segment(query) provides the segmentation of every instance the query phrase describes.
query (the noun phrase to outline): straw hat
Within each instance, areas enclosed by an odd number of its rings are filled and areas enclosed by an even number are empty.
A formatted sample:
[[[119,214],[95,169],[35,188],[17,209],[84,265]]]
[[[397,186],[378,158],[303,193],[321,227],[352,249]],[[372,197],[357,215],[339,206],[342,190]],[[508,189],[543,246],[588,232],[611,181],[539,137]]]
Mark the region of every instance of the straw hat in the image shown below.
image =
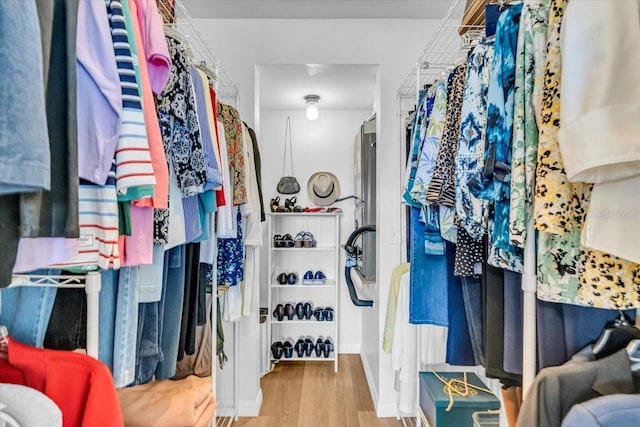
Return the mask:
[[[318,206],[327,206],[332,204],[337,200],[340,195],[340,185],[337,177],[333,173],[327,172],[317,172],[310,177],[307,184],[308,195],[311,201]]]

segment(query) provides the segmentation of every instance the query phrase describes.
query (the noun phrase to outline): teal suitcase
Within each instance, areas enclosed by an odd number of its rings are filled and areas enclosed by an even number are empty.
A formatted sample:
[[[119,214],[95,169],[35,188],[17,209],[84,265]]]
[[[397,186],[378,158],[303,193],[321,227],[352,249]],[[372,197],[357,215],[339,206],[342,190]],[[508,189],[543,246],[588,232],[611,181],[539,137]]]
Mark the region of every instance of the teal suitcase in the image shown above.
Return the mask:
[[[454,403],[450,411],[446,411],[450,401],[449,394],[445,393],[444,384],[433,372],[419,372],[420,388],[420,405],[430,427],[474,427],[473,413],[500,409],[500,400],[494,395],[479,390],[474,396],[461,397],[454,394]],[[473,373],[467,373],[467,380],[469,384],[487,389],[486,385]],[[446,381],[452,379],[463,379],[463,373],[457,372],[437,372]]]

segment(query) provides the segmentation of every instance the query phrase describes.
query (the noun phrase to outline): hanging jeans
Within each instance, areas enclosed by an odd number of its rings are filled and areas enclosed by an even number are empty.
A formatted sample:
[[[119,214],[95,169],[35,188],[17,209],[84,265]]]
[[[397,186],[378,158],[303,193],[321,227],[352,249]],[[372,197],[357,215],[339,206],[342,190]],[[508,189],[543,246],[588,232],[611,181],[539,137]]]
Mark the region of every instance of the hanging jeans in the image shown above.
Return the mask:
[[[178,352],[184,296],[185,276],[185,246],[181,245],[171,249],[165,253],[164,261],[167,268],[163,281],[164,295],[163,311],[161,315],[162,319],[161,342],[161,351],[164,358],[157,364],[156,375],[156,379],[168,379],[175,375]]]
[[[411,212],[410,290],[410,300],[409,321],[413,324],[431,324],[444,327],[448,325],[447,281],[447,272],[446,257],[442,255],[425,255],[425,224],[420,221],[420,209],[412,207]]]
[[[0,325],[6,326],[10,335],[23,344],[42,348],[57,292],[57,288],[49,287],[14,286],[0,290]],[[43,270],[31,274],[60,274],[56,271]]]

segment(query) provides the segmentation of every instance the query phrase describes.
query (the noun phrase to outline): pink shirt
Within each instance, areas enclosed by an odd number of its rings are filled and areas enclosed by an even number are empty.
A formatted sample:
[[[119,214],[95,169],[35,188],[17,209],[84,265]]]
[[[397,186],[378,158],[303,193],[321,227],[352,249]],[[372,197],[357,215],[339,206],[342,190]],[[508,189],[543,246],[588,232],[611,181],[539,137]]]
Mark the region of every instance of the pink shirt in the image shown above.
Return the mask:
[[[149,72],[148,72],[152,90],[155,94],[160,94],[166,85],[169,78],[171,67],[171,62],[164,31],[162,18],[157,8],[156,0],[135,0],[137,12],[137,19],[139,22],[144,50]],[[131,11],[135,10],[132,6]]]
[[[137,206],[144,207],[153,207],[159,209],[168,209],[168,167],[156,111],[152,89],[150,82],[150,68],[147,67],[147,61],[139,61],[142,92],[143,109],[149,147],[153,170],[156,181],[154,196],[152,199],[142,199],[133,203]],[[136,7],[135,1],[129,0],[129,4],[131,11],[131,15],[136,44],[141,52],[143,44],[141,40],[142,36],[141,28],[139,18],[139,11]]]

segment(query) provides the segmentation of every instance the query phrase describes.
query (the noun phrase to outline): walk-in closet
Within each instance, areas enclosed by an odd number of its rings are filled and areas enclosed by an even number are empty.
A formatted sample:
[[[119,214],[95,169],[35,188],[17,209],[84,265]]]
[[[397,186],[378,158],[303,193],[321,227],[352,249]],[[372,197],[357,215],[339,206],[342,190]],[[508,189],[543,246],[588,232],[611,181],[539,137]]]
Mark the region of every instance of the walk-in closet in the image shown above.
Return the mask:
[[[0,11],[0,425],[11,427],[583,427],[640,426],[640,225],[640,79],[640,1],[625,0],[1,0]]]

